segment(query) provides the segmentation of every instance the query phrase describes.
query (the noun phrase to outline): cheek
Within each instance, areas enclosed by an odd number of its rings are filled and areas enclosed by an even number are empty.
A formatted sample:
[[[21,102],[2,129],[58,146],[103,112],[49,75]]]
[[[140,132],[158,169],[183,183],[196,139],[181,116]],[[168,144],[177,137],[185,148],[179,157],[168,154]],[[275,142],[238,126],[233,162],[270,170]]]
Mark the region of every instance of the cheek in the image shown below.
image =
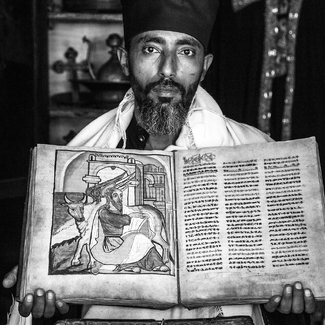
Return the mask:
[[[146,69],[144,70],[143,70],[136,75],[134,75],[134,79],[135,83],[136,84],[141,87],[142,90],[144,91],[148,85],[158,81],[160,79],[158,75],[157,77],[157,74],[153,73],[152,70]]]
[[[204,61],[201,57],[196,57],[198,58],[191,58],[183,59],[179,60],[179,72],[181,72],[183,76],[185,76],[194,80],[200,78],[201,74],[202,74]]]
[[[188,65],[182,70],[182,75],[181,73],[180,78],[183,82],[183,84],[188,86],[193,84],[200,80],[202,72],[202,69],[199,68],[192,65]]]
[[[156,71],[153,65],[148,64],[148,62],[140,60],[138,60],[135,65],[134,62],[131,67],[131,73],[133,76],[135,80],[140,86],[144,88],[147,84],[151,82],[151,80],[155,77],[156,73]]]

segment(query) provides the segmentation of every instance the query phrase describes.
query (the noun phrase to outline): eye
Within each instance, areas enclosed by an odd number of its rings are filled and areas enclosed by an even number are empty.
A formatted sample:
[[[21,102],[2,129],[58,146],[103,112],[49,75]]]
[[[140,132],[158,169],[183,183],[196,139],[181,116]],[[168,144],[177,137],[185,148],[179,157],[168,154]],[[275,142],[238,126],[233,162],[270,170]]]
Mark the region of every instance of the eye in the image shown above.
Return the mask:
[[[195,51],[191,49],[185,49],[181,51],[180,50],[180,54],[187,56],[193,56],[195,55]]]
[[[159,51],[155,48],[151,46],[148,46],[143,48],[143,52],[148,53],[146,54],[158,53]]]

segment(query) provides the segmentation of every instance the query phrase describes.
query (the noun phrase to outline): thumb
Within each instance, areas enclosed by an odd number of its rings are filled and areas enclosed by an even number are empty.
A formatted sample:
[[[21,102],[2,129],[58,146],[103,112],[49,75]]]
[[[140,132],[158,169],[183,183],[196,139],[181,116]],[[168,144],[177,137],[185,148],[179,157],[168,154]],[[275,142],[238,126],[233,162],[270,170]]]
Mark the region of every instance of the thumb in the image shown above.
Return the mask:
[[[2,282],[3,287],[7,288],[11,288],[12,287],[16,284],[17,278],[18,269],[18,265],[16,265],[11,271],[6,274]]]

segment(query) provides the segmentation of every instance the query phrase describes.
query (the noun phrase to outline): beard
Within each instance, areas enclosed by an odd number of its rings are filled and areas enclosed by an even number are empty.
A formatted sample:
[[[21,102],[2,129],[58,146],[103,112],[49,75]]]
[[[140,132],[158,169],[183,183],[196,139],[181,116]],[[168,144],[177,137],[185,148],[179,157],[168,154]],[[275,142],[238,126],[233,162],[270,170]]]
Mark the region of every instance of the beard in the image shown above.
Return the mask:
[[[149,84],[143,89],[132,75],[131,78],[131,83],[138,107],[137,123],[151,135],[155,136],[172,135],[177,135],[185,123],[192,101],[198,87],[199,81],[190,85],[187,92],[183,86],[170,79],[163,79]],[[180,95],[180,99],[176,100],[172,97],[165,98],[160,98],[156,101],[149,97],[149,93],[157,87],[177,91]]]
[[[111,200],[111,204],[117,211],[122,212],[123,208],[123,205],[121,201],[119,201],[117,202],[112,199]]]

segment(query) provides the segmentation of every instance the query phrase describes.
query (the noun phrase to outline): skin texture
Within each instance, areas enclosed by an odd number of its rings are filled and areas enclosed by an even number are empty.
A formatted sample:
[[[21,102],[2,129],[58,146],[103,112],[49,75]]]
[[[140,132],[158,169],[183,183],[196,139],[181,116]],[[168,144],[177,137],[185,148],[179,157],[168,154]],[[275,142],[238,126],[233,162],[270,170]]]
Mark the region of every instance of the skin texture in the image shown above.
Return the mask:
[[[175,105],[180,102],[188,109],[194,94],[199,84],[204,78],[208,69],[212,63],[213,57],[211,54],[205,55],[203,46],[194,38],[188,35],[180,33],[165,31],[150,31],[138,35],[133,38],[130,44],[130,50],[128,54],[123,48],[118,51],[118,55],[120,60],[123,71],[130,78],[137,102],[141,103],[147,99],[151,100],[153,104],[166,103]],[[164,149],[173,143],[179,132],[184,122],[180,122],[179,127],[175,127],[173,133],[156,135],[152,133],[143,125],[150,135],[146,149]],[[139,104],[135,111],[135,118],[141,123]],[[163,81],[175,84],[175,86],[167,86],[159,85],[152,87],[158,83]],[[174,118],[170,115],[170,122],[174,122]]]
[[[270,312],[277,310],[285,314],[291,313],[299,314],[304,311],[310,314],[314,312],[316,308],[315,298],[314,297],[312,291],[307,288],[305,290],[300,282],[295,282],[293,286],[288,284],[284,286],[282,296],[277,295],[270,298],[269,302],[265,304],[266,310]]]
[[[166,31],[151,31],[135,36],[131,41],[129,54],[124,48],[118,51],[119,59],[124,73],[131,78],[133,88],[139,101],[146,96],[154,102],[162,101],[172,103],[182,99],[182,94],[173,87],[160,87],[152,89],[146,94],[144,90],[151,84],[163,79],[172,80],[183,88],[187,92],[194,84],[195,88],[203,79],[213,59],[211,54],[205,55],[203,47],[199,42],[189,35]],[[272,296],[265,307],[269,312],[279,311],[284,314],[291,313],[300,313],[304,311],[312,314],[316,309],[315,299],[311,290],[303,288],[301,282],[295,282],[284,286],[282,295]],[[61,300],[55,298],[55,293],[51,290],[46,292],[42,289],[37,289],[34,293],[26,295],[19,308],[20,315],[27,317],[31,312],[35,318],[44,317],[52,317],[56,308],[62,313],[66,313],[70,307]],[[146,149],[164,149],[169,145],[173,143],[180,130],[176,130],[174,134],[159,136],[150,135]],[[3,286],[10,289],[16,282],[17,274],[17,266],[4,277]],[[135,108],[136,119],[139,114],[139,109]]]

